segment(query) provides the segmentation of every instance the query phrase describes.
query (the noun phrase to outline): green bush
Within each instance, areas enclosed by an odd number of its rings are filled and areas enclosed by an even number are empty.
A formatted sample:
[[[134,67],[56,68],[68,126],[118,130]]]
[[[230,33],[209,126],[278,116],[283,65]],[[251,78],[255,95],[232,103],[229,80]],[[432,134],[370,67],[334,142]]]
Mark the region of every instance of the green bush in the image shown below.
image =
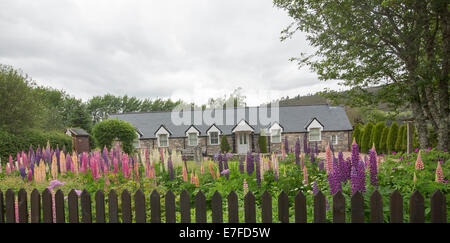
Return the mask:
[[[222,153],[229,152],[230,152],[231,149],[227,139],[226,135],[222,135],[221,140],[220,148],[221,148]]]
[[[406,130],[406,125],[404,124],[401,126],[400,126],[396,140],[395,145],[395,149],[398,153],[399,152],[403,151],[402,146],[404,135],[404,134]]]
[[[368,152],[371,146],[370,141],[371,141],[372,131],[374,127],[372,123],[367,123],[364,129],[361,142],[361,152],[366,153]]]
[[[398,126],[397,122],[393,122],[389,130],[389,131],[386,144],[387,148],[386,149],[389,154],[395,150],[395,145],[399,129]]]
[[[360,144],[360,137],[362,128],[362,124],[358,123],[354,126],[354,130],[352,136],[352,140],[355,139],[356,143],[359,144]]]
[[[386,153],[387,151],[387,140],[389,131],[389,127],[385,126],[383,130],[382,135],[380,139],[380,148],[376,150],[381,153]]]
[[[375,127],[372,133],[371,141],[369,145],[370,146],[372,146],[374,143],[375,145],[376,150],[379,150],[381,145],[380,145],[383,129],[384,131],[385,126],[384,122],[378,122]]]
[[[95,141],[97,147],[102,148],[105,146],[110,149],[114,140],[117,139],[122,143],[122,149],[127,153],[133,153],[133,141],[137,138],[137,134],[136,130],[129,122],[123,121],[116,119],[109,119],[101,122],[96,123],[92,130],[92,136],[94,137]]]
[[[265,136],[261,136],[261,134],[258,138],[258,143],[260,150],[261,153],[265,153],[269,152],[267,150],[267,137]]]

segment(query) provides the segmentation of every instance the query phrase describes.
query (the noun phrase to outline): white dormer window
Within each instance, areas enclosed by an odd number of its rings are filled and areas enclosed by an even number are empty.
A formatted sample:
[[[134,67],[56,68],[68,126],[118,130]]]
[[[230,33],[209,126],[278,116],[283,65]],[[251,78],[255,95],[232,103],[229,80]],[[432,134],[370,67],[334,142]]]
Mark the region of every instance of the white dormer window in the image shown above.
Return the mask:
[[[271,143],[281,143],[281,134],[283,129],[278,123],[274,123],[269,129],[271,138]]]
[[[188,135],[189,141],[189,145],[192,146],[197,146],[198,144],[198,134],[196,133],[189,133]]]
[[[323,129],[323,125],[315,118],[313,118],[309,124],[306,127],[307,130],[309,135],[309,141],[321,141],[321,132]]]
[[[219,143],[219,133],[217,132],[211,132],[209,133],[210,139],[210,144],[213,145],[218,145]]]
[[[159,135],[158,136],[158,143],[159,147],[168,147],[169,143],[168,142],[168,135],[166,134],[161,134]]]

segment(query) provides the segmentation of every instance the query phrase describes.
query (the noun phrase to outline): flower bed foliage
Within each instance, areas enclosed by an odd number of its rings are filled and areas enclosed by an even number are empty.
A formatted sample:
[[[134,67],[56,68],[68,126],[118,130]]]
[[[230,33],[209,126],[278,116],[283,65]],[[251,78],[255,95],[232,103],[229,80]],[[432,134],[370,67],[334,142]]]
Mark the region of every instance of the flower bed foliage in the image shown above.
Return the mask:
[[[46,148],[22,152],[3,163],[0,175],[0,189],[4,192],[10,188],[17,192],[21,188],[25,188],[29,194],[35,188],[42,192],[46,187],[55,191],[60,188],[66,196],[71,189],[86,190],[91,193],[91,199],[97,190],[105,190],[105,196],[112,188],[119,194],[126,189],[133,195],[139,189],[144,192],[148,201],[153,190],[157,190],[161,196],[162,215],[164,215],[164,195],[170,189],[177,197],[177,216],[179,221],[179,194],[186,189],[191,196],[192,220],[195,221],[194,212],[194,195],[201,191],[206,195],[208,208],[213,193],[217,191],[223,196],[224,219],[227,223],[227,202],[226,197],[232,190],[237,193],[239,199],[241,223],[244,219],[243,198],[249,190],[257,197],[257,222],[261,221],[260,199],[266,189],[273,196],[273,222],[278,222],[277,199],[280,192],[286,192],[290,200],[290,222],[294,222],[294,198],[299,191],[303,192],[307,199],[308,222],[313,222],[313,196],[319,189],[327,197],[327,221],[332,222],[332,194],[341,190],[346,198],[347,211],[346,212],[347,222],[350,222],[350,195],[357,190],[362,190],[365,202],[365,216],[367,222],[370,216],[369,201],[371,193],[377,189],[382,194],[385,222],[389,222],[389,196],[394,190],[398,190],[404,198],[404,221],[409,222],[409,197],[417,189],[425,197],[426,221],[430,221],[430,195],[439,188],[449,202],[448,176],[450,169],[450,153],[429,149],[415,152],[410,154],[398,153],[378,156],[372,148],[369,155],[358,155],[358,145],[354,144],[352,154],[346,158],[341,154],[329,147],[324,159],[308,147],[309,153],[300,153],[300,143],[296,142],[293,153],[276,155],[248,154],[237,160],[230,160],[231,154],[217,154],[213,160],[207,159],[200,163],[184,160],[178,151],[143,151],[142,153],[130,155],[122,153],[119,148],[106,149],[88,154],[70,154],[66,151],[52,150],[48,144]],[[92,209],[95,221],[95,203],[93,199]],[[211,222],[211,212],[208,211],[208,222]],[[358,161],[353,168],[352,160]],[[146,203],[148,211],[151,203]],[[439,164],[440,168],[436,173]]]

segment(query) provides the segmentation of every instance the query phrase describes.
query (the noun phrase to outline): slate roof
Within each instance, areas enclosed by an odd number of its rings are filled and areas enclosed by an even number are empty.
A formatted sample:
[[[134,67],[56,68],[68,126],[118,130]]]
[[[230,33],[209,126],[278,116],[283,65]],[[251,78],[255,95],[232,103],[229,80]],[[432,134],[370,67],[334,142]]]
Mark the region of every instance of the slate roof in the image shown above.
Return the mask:
[[[69,128],[66,130],[72,131],[70,132],[77,136],[89,136],[89,135],[84,129],[78,128]]]
[[[344,131],[353,130],[350,122],[343,107],[338,106],[318,105],[310,106],[279,106],[279,119],[278,123],[283,127],[283,133],[300,132],[306,132],[305,126],[315,117],[324,127],[322,131]],[[194,122],[194,115],[191,111],[191,124],[175,125],[171,120],[171,112],[145,112],[143,113],[134,113],[114,114],[110,115],[110,119],[117,119],[129,122],[139,130],[143,135],[141,139],[155,138],[155,133],[161,125],[170,131],[172,137],[186,137],[185,132]],[[255,133],[259,135],[261,128],[269,128],[271,125],[253,124],[249,119],[249,113],[255,111],[259,116],[258,107],[237,108],[243,113],[245,109],[245,120],[255,129]],[[216,126],[226,135],[230,135],[233,127],[242,120],[236,117],[238,112],[233,112],[234,120],[234,125],[221,125],[216,122]],[[211,126],[211,124],[204,124],[195,126],[200,132],[199,136],[207,136],[206,132]],[[223,124],[226,124],[227,109],[223,113]],[[203,114],[204,111],[196,110],[197,114]],[[269,113],[268,117],[270,117],[270,108]]]

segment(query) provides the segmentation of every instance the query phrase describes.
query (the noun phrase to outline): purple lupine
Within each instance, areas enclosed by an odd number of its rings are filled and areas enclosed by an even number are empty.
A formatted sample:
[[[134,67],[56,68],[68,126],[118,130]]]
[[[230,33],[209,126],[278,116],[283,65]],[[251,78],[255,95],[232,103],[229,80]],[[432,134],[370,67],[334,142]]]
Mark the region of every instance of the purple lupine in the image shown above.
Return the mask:
[[[317,181],[314,181],[313,186],[313,194],[316,195],[319,191]]]
[[[310,153],[310,157],[311,163],[314,163],[315,162],[315,158],[314,153]]]
[[[285,142],[284,140],[285,146],[284,145],[285,152],[287,155],[289,152],[289,148],[288,141],[287,137],[285,137]]]
[[[239,159],[239,170],[242,175],[244,172],[244,166],[243,161],[244,163],[244,158],[242,155]]]
[[[219,173],[222,173],[223,169],[223,158],[222,154],[219,154],[218,157],[219,171]]]
[[[318,143],[316,141],[315,144],[315,152],[317,156],[319,153],[318,147]]]
[[[351,159],[351,163],[352,167],[357,167],[359,163],[359,151],[358,144],[354,143],[353,145],[352,143]]]
[[[338,167],[340,171],[339,170],[340,175],[339,178],[341,182],[344,182],[346,179],[346,167],[345,162],[342,151],[341,150],[338,154]]]
[[[248,175],[251,176],[254,170],[254,166],[253,155],[251,152],[248,152],[247,155],[247,162],[246,167]]]
[[[341,171],[338,165],[337,159],[334,156],[333,159],[333,170],[331,174],[333,182],[333,194],[337,193],[338,191],[342,191],[341,176]],[[330,193],[331,191],[331,183],[330,185]]]
[[[377,169],[377,164],[376,151],[371,149],[369,152],[369,165],[370,171],[371,185],[372,185],[376,187],[378,186]]]
[[[324,162],[320,160],[318,163],[319,171],[323,170],[324,168]]]
[[[228,170],[229,172],[228,162],[228,158],[231,158],[226,154],[225,153],[223,157],[222,157],[224,168],[224,170]],[[229,173],[227,173],[225,175],[227,180],[228,178],[229,180]]]
[[[26,176],[26,170],[24,166],[21,166],[19,170],[20,172],[20,174],[23,180]]]
[[[168,168],[171,181],[173,181],[174,177],[174,173],[172,161],[171,156],[169,156],[168,161]]]
[[[307,136],[305,132],[303,139],[303,147],[304,153],[306,153],[307,155],[308,151],[307,153],[308,149],[307,142]]]
[[[105,162],[108,167],[109,164],[108,155],[108,151],[106,147],[106,145],[103,150],[103,161]]]
[[[361,161],[360,160],[358,171],[359,188],[359,189],[361,192],[365,192],[366,191],[365,182],[365,174],[364,163]]]
[[[258,154],[257,152],[255,160],[256,170],[256,178],[258,187],[261,187],[261,176],[260,163],[259,148],[258,149]]]
[[[60,151],[58,145],[57,146],[57,147],[55,151],[57,164],[58,172],[62,171],[60,169]]]
[[[299,157],[300,153],[300,142],[298,137],[295,145],[295,161],[296,165],[298,165],[299,167],[300,163]]]
[[[357,168],[356,166],[351,166],[351,189],[352,195],[358,191],[359,187],[359,182]]]

